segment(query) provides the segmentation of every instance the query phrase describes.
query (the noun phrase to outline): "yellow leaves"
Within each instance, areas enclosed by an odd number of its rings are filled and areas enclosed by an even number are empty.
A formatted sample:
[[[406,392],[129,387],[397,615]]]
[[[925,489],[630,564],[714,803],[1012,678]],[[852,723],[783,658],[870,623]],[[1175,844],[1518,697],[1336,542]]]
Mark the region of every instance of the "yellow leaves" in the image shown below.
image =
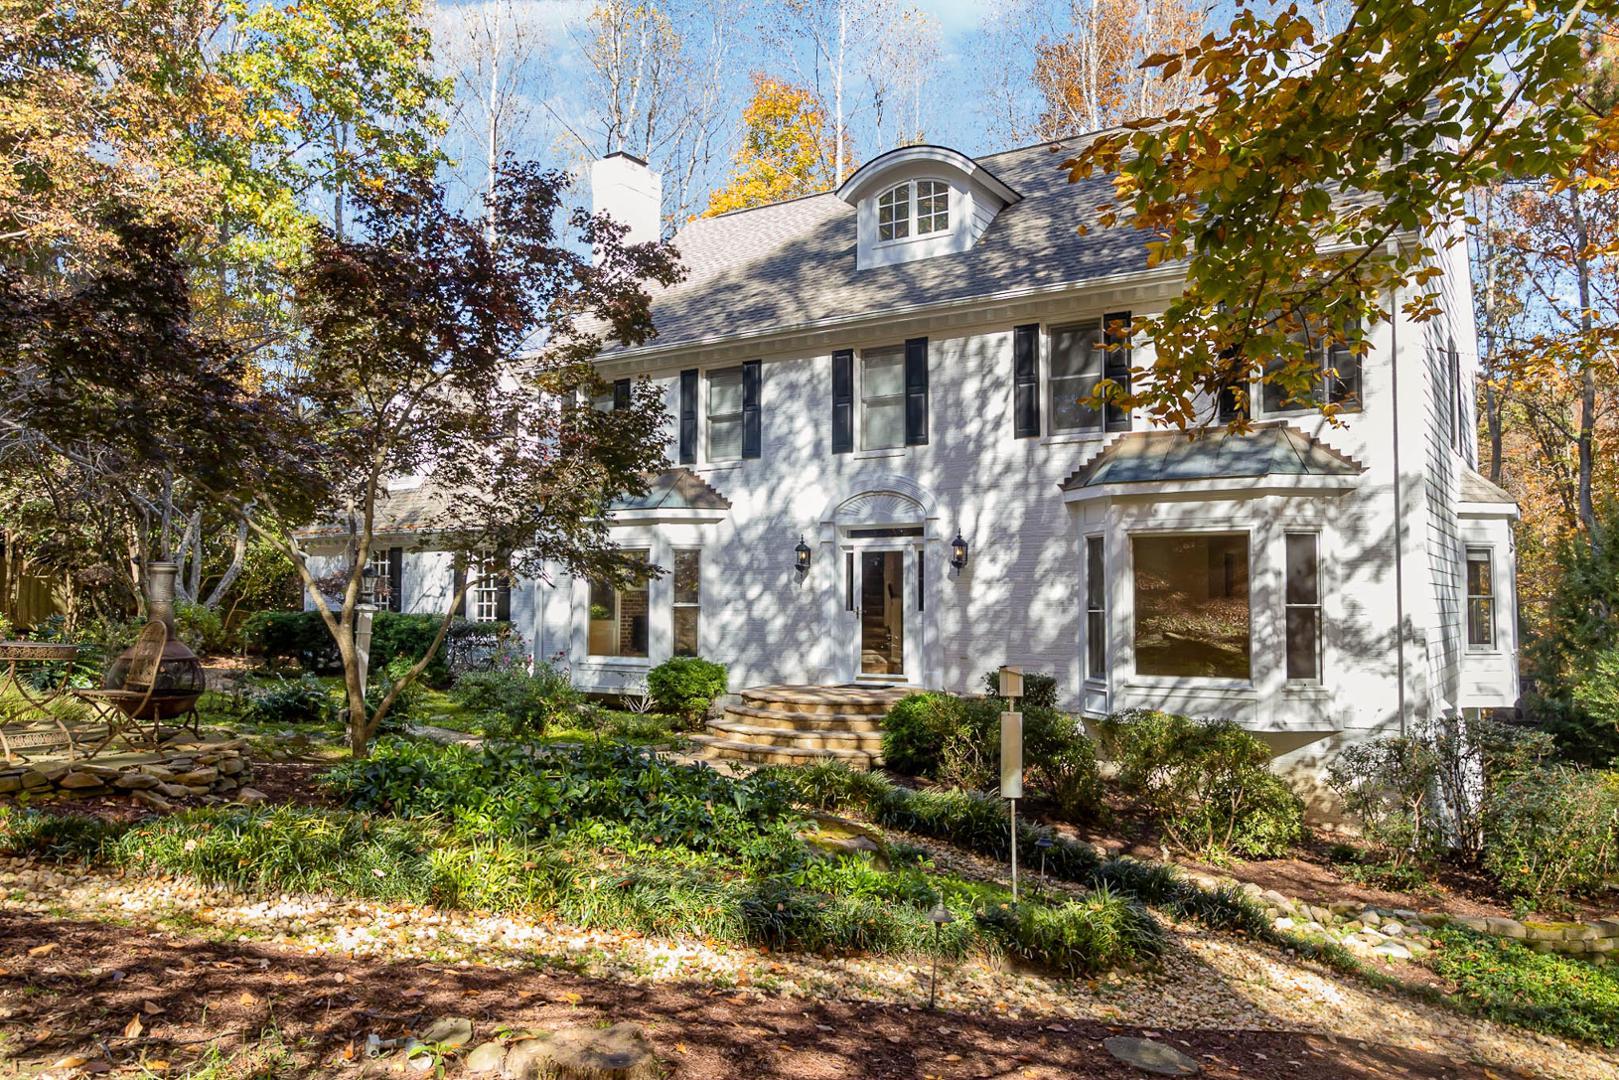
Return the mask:
[[[122,1031],[124,1037],[130,1039],[139,1038],[143,1033],[145,1029],[140,1016],[137,1014],[131,1018]]]

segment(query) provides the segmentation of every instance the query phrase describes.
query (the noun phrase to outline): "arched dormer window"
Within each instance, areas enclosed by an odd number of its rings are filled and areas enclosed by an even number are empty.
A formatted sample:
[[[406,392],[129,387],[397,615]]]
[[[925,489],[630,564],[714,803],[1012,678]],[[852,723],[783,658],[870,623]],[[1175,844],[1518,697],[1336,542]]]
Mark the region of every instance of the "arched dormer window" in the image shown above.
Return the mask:
[[[837,190],[838,197],[857,209],[857,265],[862,268],[905,262],[969,250],[1000,210],[1021,198],[978,162],[945,147],[911,146],[889,152],[862,167]]]
[[[879,242],[889,242],[948,231],[950,227],[950,189],[948,183],[938,180],[923,179],[897,184],[877,198]]]

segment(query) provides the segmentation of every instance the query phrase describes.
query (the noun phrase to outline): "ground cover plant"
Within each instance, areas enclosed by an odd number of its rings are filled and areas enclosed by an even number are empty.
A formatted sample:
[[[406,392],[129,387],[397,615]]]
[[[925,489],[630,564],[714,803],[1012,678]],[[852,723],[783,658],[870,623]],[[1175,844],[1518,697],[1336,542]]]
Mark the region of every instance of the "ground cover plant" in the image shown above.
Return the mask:
[[[1160,927],[1132,894],[1101,889],[1081,898],[1027,892],[1018,904],[1000,887],[945,874],[894,851],[893,864],[815,850],[800,837],[807,827],[785,786],[770,774],[736,779],[620,745],[521,750],[511,745],[474,749],[384,739],[370,758],[342,764],[327,779],[343,809],[209,807],[129,825],[29,812],[0,819],[0,850],[95,860],[135,872],[179,875],[256,893],[308,892],[554,917],[578,926],[653,934],[686,934],[782,949],[859,953],[1012,955],[1043,969],[1072,976],[1150,960],[1162,946]],[[927,916],[941,902],[956,920],[939,932]]]
[[[1436,973],[1455,985],[1455,994],[1476,1013],[1550,1034],[1595,1042],[1608,1047],[1619,1045],[1619,974],[1572,957],[1536,953],[1517,941],[1479,935],[1456,929],[1442,929],[1434,935],[1438,946],[1431,962]]]

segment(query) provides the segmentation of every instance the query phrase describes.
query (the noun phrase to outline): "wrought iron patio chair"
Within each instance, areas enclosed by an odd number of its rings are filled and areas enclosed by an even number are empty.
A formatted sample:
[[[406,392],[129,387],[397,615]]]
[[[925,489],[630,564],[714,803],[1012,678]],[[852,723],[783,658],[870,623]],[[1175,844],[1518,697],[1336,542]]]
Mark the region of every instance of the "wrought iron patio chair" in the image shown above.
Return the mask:
[[[129,653],[130,662],[121,686],[116,688],[73,690],[74,696],[89,705],[108,726],[107,735],[87,755],[93,757],[115,739],[120,739],[132,749],[136,748],[128,734],[128,728],[140,732],[139,723],[151,705],[168,636],[164,622],[154,620],[144,627]],[[150,710],[153,724],[151,744],[155,749],[160,743],[159,721],[156,710]]]

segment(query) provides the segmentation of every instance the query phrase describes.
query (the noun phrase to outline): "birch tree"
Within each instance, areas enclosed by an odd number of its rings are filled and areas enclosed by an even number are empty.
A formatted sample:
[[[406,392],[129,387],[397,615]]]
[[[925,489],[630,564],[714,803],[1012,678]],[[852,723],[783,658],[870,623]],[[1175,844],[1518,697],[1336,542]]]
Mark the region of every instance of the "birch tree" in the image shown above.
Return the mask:
[[[881,43],[885,34],[891,30],[900,10],[894,0],[783,0],[778,16],[778,30],[789,38],[798,38],[809,47],[812,59],[811,83],[824,102],[832,124],[832,154],[831,169],[834,185],[841,185],[851,168],[851,154],[849,150],[849,111],[846,107],[846,93],[864,55]]]

